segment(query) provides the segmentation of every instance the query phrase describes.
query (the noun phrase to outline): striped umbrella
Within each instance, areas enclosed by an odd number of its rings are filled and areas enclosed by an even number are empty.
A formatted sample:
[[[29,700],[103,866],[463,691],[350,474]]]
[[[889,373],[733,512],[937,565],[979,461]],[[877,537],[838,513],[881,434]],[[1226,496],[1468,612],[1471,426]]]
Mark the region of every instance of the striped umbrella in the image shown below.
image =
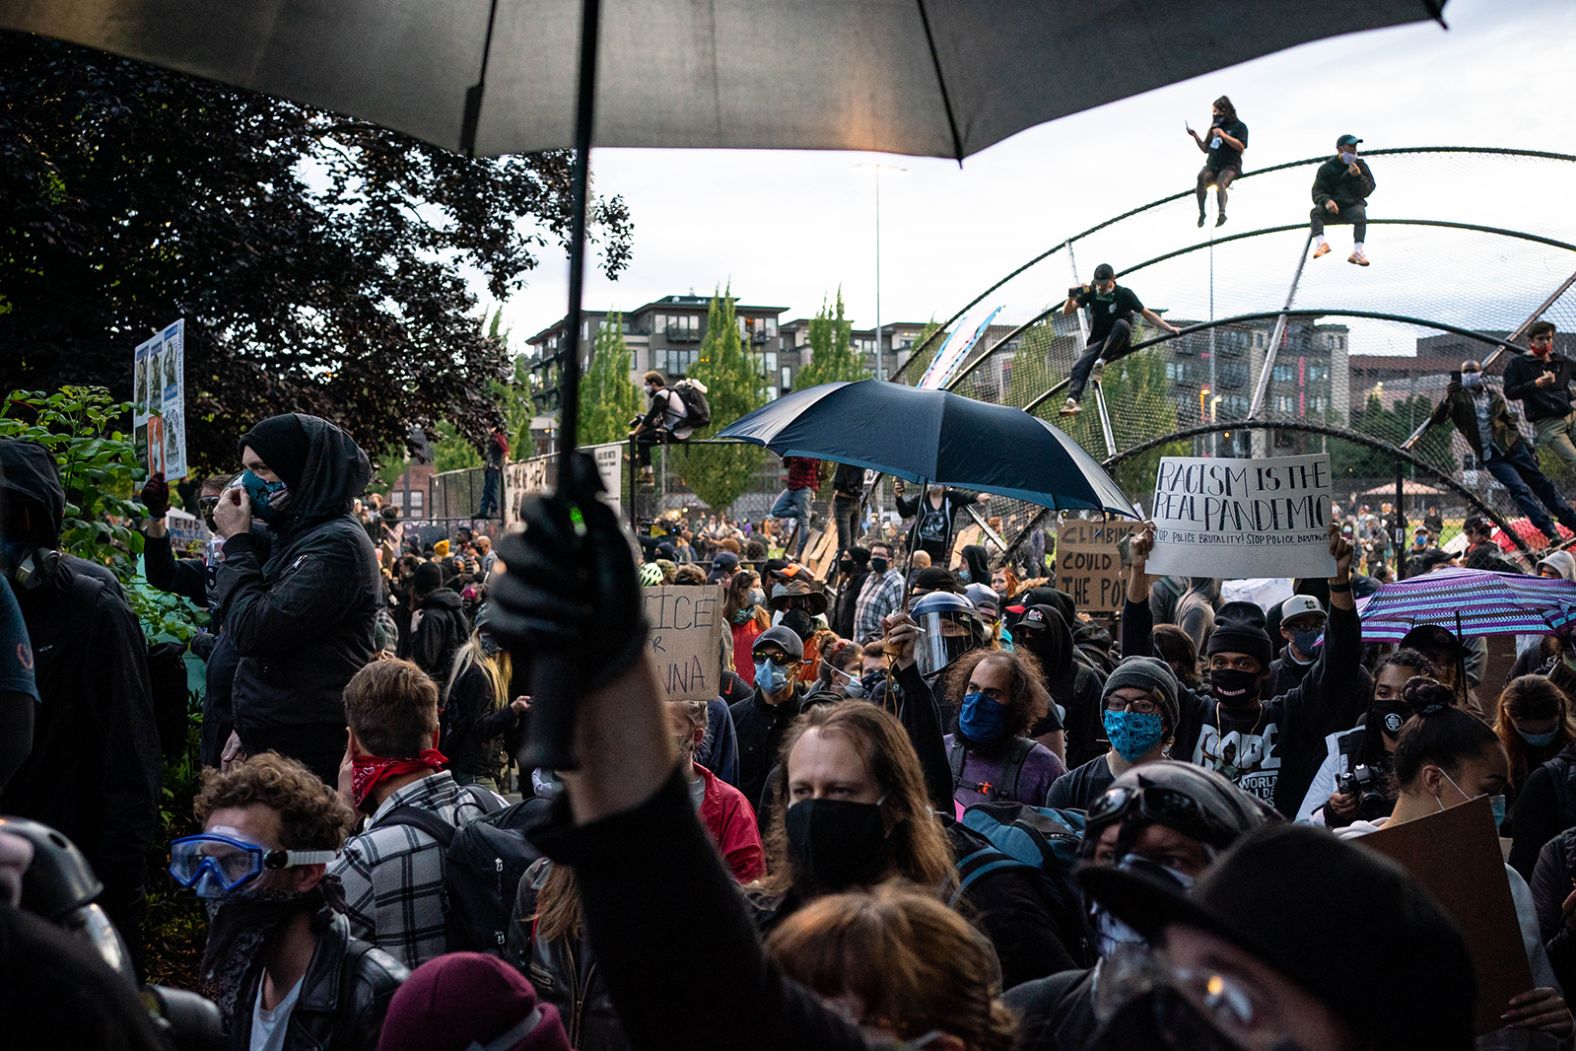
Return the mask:
[[[1416,626],[1432,624],[1447,628],[1461,638],[1569,631],[1576,622],[1576,583],[1563,579],[1454,568],[1389,583],[1357,603],[1365,642],[1398,641]]]

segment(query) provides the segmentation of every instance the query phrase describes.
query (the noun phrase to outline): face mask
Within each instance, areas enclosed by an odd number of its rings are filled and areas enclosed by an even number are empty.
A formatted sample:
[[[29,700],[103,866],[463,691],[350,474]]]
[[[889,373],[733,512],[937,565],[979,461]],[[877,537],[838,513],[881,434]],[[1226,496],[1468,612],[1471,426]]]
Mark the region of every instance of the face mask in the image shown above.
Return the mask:
[[[1398,704],[1390,702],[1377,702],[1374,706],[1374,712],[1383,733],[1390,738],[1397,737],[1406,720],[1411,714],[1410,708],[1403,704]]]
[[[1296,630],[1292,632],[1292,642],[1299,653],[1306,657],[1312,657],[1318,639],[1323,634],[1322,629],[1311,629],[1307,630]]]
[[[871,671],[863,674],[859,680],[861,687],[861,695],[867,697],[873,696],[883,678],[883,673],[879,671]]]
[[[1502,827],[1505,821],[1507,806],[1505,794],[1501,793],[1489,797],[1492,815],[1496,828]],[[1441,773],[1451,785],[1464,799],[1469,800],[1477,797],[1467,797],[1466,794],[1442,768]],[[1441,811],[1447,809],[1436,796],[1436,803]]]
[[[755,673],[756,683],[763,693],[773,695],[781,691],[787,683],[787,673],[785,669],[770,661],[755,661]]]
[[[1545,733],[1531,734],[1517,728],[1517,733],[1526,744],[1538,748],[1546,747],[1554,742],[1558,734],[1558,726],[1556,728]]]
[[[889,559],[882,557],[872,557],[870,564],[872,571],[879,574],[885,573],[889,566]]]
[[[855,571],[855,563],[852,561],[840,561],[838,564],[840,572],[846,575],[853,575]]]
[[[1466,389],[1473,390],[1481,389],[1483,384],[1482,378],[1482,374],[1478,372],[1466,372],[1462,373],[1461,382]]]
[[[1344,164],[1350,165],[1356,159],[1356,154],[1348,151],[1344,151],[1339,154],[1340,161]]]
[[[199,970],[202,994],[216,1001],[223,1019],[233,1022],[238,1013],[238,999],[247,971],[271,934],[283,923],[301,911],[315,910],[328,903],[323,884],[303,894],[269,889],[256,889],[250,894],[235,894],[219,899],[211,899],[210,923],[207,941]]]
[[[1113,749],[1128,763],[1135,762],[1150,751],[1164,739],[1163,717],[1157,713],[1141,713],[1129,711],[1107,711],[1103,713],[1104,729]]]
[[[1108,957],[1122,946],[1147,945],[1146,939],[1134,929],[1105,910],[1099,903],[1091,901],[1089,908],[1089,918],[1096,934],[1097,950],[1101,957]],[[1144,855],[1129,853],[1117,860],[1114,867],[1123,871],[1136,873],[1161,883],[1174,886],[1184,891],[1191,890],[1195,882],[1193,877],[1158,863]]]
[[[963,698],[958,723],[959,731],[969,740],[978,743],[994,742],[1004,736],[1007,707],[987,698],[982,692],[969,693]]]
[[[832,679],[851,697],[862,697],[864,693],[863,681],[839,669],[829,667]]]
[[[808,640],[815,630],[815,621],[808,611],[801,609],[792,609],[783,614],[780,624],[792,631],[802,640]]]
[[[1224,706],[1231,707],[1248,705],[1257,700],[1260,689],[1260,680],[1257,674],[1235,669],[1222,669],[1210,671],[1210,679],[1214,695]]]
[[[1202,1013],[1189,997],[1170,983],[1154,983],[1120,1004],[1086,1045],[1090,1051],[1126,1051],[1131,1048],[1182,1049],[1189,1051],[1247,1051],[1242,1044],[1226,1035]],[[1304,1051],[1303,1046],[1284,1036],[1272,1045],[1272,1051]]]
[[[252,516],[265,523],[276,521],[283,511],[288,487],[283,481],[267,482],[251,470],[245,470],[240,477],[240,482],[250,499]]]
[[[763,590],[757,588],[751,590],[748,594],[748,599],[751,604],[757,606],[763,605],[765,601],[765,595]]]
[[[823,893],[832,893],[877,882],[890,868],[890,843],[880,803],[869,804],[827,799],[805,799],[788,806],[785,820],[789,860],[795,875],[795,882]]]

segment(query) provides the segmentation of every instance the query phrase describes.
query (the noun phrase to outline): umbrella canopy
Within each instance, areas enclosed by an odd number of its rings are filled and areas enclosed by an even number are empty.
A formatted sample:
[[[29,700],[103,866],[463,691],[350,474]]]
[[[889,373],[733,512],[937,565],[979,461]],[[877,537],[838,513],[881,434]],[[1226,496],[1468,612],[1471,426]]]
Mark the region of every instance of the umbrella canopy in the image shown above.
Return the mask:
[[[1312,40],[1434,17],[1425,0],[1323,0],[1316,4],[1266,0],[1087,0],[1074,4],[1017,0],[603,0],[593,146],[842,149],[962,158],[1036,124]],[[355,116],[448,148],[486,155],[574,147],[582,0],[0,0],[0,26],[40,33]]]
[[[948,391],[920,389],[874,380],[823,384],[782,397],[728,425],[716,437],[763,445],[782,456],[814,457],[881,471],[910,481],[958,486],[1059,509],[1098,510],[1137,519],[1137,511],[1098,462],[1064,432],[1019,409],[976,401]]]
[[[1414,627],[1427,624],[1439,625],[1463,637],[1567,632],[1576,621],[1576,583],[1567,580],[1460,568],[1443,570],[1387,584],[1357,604],[1366,641],[1399,641]]]

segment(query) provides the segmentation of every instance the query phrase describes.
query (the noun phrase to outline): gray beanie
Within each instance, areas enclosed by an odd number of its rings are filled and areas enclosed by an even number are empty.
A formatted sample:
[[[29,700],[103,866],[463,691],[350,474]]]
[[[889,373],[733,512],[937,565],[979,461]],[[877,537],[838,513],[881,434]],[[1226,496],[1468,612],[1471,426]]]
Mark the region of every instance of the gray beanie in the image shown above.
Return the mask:
[[[1161,713],[1169,732],[1174,733],[1177,729],[1180,716],[1177,681],[1169,665],[1153,657],[1132,656],[1121,661],[1106,679],[1102,693],[1102,703],[1117,689],[1125,687],[1139,688],[1150,691],[1160,706]]]

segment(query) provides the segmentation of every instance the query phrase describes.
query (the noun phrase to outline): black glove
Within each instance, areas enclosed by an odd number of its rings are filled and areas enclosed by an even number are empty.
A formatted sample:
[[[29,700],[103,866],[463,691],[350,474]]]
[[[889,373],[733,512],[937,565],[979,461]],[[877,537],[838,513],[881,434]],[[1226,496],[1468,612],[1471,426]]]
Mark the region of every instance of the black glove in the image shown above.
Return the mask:
[[[211,656],[217,644],[219,637],[204,629],[192,636],[188,642],[188,648],[193,655],[206,662]]]
[[[162,474],[154,474],[149,477],[139,494],[139,499],[146,509],[150,519],[156,520],[166,516],[170,508],[169,487]]]
[[[611,508],[598,497],[603,488],[593,458],[580,452],[569,459],[560,474],[559,490],[550,497],[532,496],[521,501],[522,532],[506,534],[496,549],[508,571],[492,579],[488,598],[489,632],[533,668],[561,656],[574,670],[571,701],[616,679],[639,658],[645,647],[647,628],[632,551]],[[571,505],[578,506],[584,528],[578,535],[571,518]]]

